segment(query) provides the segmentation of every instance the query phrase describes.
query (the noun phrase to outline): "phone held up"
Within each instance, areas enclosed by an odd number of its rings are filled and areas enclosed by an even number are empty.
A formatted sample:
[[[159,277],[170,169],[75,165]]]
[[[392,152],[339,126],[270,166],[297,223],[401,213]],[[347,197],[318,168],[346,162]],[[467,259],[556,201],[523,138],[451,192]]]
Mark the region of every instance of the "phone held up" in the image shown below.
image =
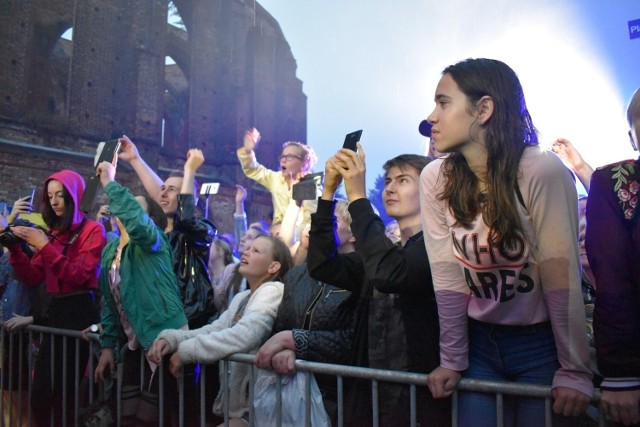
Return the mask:
[[[97,147],[93,165],[94,169],[103,161],[112,162],[117,154],[121,145],[118,139],[114,139],[100,142]],[[80,206],[81,210],[87,213],[91,211],[96,197],[100,181],[98,176],[95,173],[87,179],[84,194]]]
[[[210,182],[212,183],[203,183],[200,189],[200,195],[204,195],[207,196],[215,194],[217,194],[219,189],[220,183],[214,182]]]
[[[322,172],[318,172],[316,173],[308,174],[297,183],[292,186],[292,198],[297,201],[311,200],[315,200],[318,196],[321,190],[324,173]]]
[[[343,148],[352,150],[353,151],[357,151],[357,143],[360,141],[363,130],[357,130],[346,135],[345,140],[343,146]]]
[[[25,191],[25,196],[21,196],[21,198],[27,198],[27,201],[28,199],[30,205],[32,205],[36,189],[35,187],[31,187],[28,191]]]

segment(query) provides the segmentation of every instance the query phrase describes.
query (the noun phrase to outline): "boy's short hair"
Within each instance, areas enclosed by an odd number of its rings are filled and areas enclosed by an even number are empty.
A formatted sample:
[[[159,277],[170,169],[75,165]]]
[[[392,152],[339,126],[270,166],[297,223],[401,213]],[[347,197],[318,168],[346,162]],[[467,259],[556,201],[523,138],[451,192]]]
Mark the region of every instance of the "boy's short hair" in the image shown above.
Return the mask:
[[[170,171],[168,178],[176,177],[184,179],[184,171],[175,169],[177,170]],[[198,196],[198,183],[196,179],[194,179],[194,183],[193,194],[196,199],[196,204],[197,206],[198,199],[197,194]]]
[[[385,178],[392,167],[397,167],[402,170],[403,170],[409,167],[413,168],[417,170],[418,174],[420,174],[423,168],[432,160],[427,157],[421,155],[411,154],[402,154],[391,159],[386,162],[383,166],[385,173]]]

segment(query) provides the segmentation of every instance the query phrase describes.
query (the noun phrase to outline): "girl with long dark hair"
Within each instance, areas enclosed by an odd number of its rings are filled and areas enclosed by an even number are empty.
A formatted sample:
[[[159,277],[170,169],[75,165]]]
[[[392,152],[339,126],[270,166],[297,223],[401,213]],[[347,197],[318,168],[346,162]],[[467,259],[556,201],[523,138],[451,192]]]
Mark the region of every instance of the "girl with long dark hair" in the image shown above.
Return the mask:
[[[47,320],[44,326],[81,331],[100,320],[98,304],[95,293],[102,250],[106,243],[104,228],[98,223],[87,218],[79,207],[84,193],[85,185],[83,178],[75,171],[63,170],[53,174],[45,180],[42,201],[42,216],[49,229],[48,234],[37,228],[20,226],[12,227],[14,234],[27,243],[36,251],[31,259],[24,251],[21,244],[11,247],[11,264],[21,282],[28,286],[36,286],[44,282],[48,294],[52,297],[49,306]],[[67,348],[66,377],[63,378],[63,338],[45,334],[41,343],[34,370],[33,385],[31,400],[37,425],[49,425],[52,406],[55,410],[53,417],[55,425],[72,425],[75,388],[75,378],[76,368],[82,376],[89,355],[88,344],[79,340],[71,341]],[[75,346],[79,347],[79,366],[75,368]],[[66,402],[63,404],[63,379],[66,384]],[[61,410],[66,404],[66,418]],[[51,361],[53,357],[55,365],[52,372]],[[51,347],[52,340],[54,344],[53,353]]]
[[[585,317],[580,285],[580,270],[577,240],[578,220],[576,187],[571,175],[556,155],[538,148],[537,133],[527,109],[522,88],[516,74],[503,62],[487,59],[468,59],[446,68],[435,92],[436,107],[429,116],[435,149],[448,155],[430,163],[421,174],[421,208],[425,242],[429,257],[440,317],[441,365],[429,375],[429,386],[435,398],[449,396],[461,377],[488,380],[552,385],[554,400],[553,409],[556,414],[575,417],[586,408],[593,391],[585,330]],[[496,426],[496,396],[480,393],[460,393],[458,418],[461,426]],[[545,425],[544,403],[543,399],[505,398],[504,425]]]

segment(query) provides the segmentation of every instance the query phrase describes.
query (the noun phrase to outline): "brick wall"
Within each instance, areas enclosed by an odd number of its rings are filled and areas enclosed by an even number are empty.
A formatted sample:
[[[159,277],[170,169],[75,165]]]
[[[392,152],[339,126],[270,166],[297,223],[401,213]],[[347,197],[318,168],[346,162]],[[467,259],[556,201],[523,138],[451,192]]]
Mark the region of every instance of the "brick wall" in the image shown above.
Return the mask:
[[[5,50],[0,67],[0,199],[11,203],[26,188],[40,184],[51,172],[71,167],[87,177],[91,172],[96,142],[126,133],[135,141],[146,161],[164,178],[169,170],[181,167],[188,147],[202,147],[206,158],[199,180],[221,182],[220,194],[211,197],[210,212],[221,231],[231,231],[235,183],[251,188],[246,206],[250,220],[266,217],[272,209],[269,195],[242,175],[235,154],[245,129],[254,125],[264,135],[256,155],[269,168],[277,168],[276,156],[285,140],[306,141],[306,97],[302,91],[302,82],[295,77],[296,64],[277,22],[257,4],[236,0],[210,0],[174,1],[188,31],[167,25],[167,2],[162,0],[86,0],[79,2],[64,0],[4,0],[0,23],[0,39]],[[131,171],[122,165],[117,178],[138,193],[141,187]],[[163,147],[161,140],[163,118],[171,134]],[[59,39],[75,23],[72,42]],[[176,61],[169,71],[164,60],[168,54]]]

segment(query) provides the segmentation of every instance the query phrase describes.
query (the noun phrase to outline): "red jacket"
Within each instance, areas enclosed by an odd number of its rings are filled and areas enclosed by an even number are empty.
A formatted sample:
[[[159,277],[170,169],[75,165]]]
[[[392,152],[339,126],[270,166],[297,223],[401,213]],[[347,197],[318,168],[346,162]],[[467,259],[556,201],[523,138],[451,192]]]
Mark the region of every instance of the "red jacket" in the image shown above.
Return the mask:
[[[17,276],[25,285],[33,287],[45,281],[47,291],[52,294],[60,294],[96,288],[99,271],[102,250],[106,244],[106,238],[104,228],[98,223],[88,219],[83,223],[84,214],[78,209],[84,192],[84,181],[80,175],[72,171],[64,170],[54,173],[44,183],[45,190],[49,181],[53,179],[60,181],[73,198],[76,209],[72,226],[70,230],[61,232],[55,230],[50,233],[50,242],[34,255],[31,260],[17,245],[11,251],[11,263]],[[73,242],[69,244],[79,227],[83,227]],[[43,203],[48,203],[46,191],[43,193]],[[67,252],[63,254],[66,246]]]

